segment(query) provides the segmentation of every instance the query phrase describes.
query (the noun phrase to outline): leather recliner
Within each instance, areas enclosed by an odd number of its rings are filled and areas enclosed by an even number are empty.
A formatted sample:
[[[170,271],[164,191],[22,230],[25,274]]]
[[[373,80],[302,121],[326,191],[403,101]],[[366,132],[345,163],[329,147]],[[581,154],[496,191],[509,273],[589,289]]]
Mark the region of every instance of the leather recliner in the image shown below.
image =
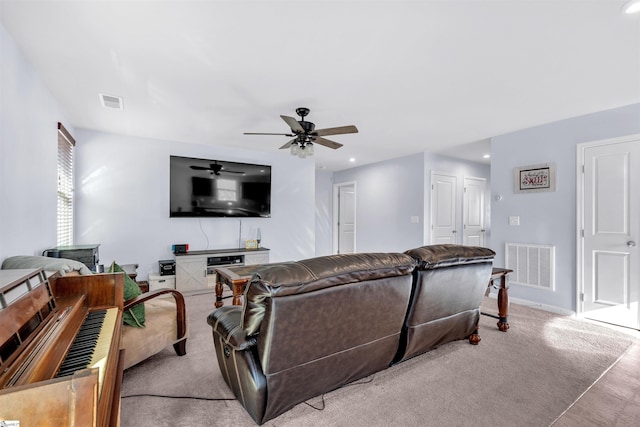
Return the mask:
[[[423,353],[447,342],[469,338],[472,344],[477,344],[480,340],[477,331],[480,314],[480,307],[490,279],[495,252],[489,248],[444,244],[421,247],[404,252],[419,262],[413,274],[414,279],[411,298],[403,328],[401,344],[395,359],[396,363]]]

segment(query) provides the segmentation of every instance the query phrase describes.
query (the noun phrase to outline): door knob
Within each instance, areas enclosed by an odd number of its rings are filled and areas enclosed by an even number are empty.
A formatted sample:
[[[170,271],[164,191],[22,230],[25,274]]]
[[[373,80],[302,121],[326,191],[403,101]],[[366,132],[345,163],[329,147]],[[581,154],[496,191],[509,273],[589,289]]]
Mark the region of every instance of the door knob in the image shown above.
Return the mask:
[[[636,245],[637,244],[633,241],[628,241],[627,244],[628,247],[635,247]]]

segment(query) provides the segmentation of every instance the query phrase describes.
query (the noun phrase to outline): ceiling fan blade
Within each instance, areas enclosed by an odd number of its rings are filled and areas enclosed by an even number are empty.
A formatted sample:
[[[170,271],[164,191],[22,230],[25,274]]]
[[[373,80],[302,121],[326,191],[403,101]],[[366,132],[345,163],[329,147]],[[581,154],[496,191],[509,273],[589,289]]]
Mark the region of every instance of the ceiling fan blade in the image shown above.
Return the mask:
[[[210,171],[213,170],[209,167],[195,166],[193,165],[189,168],[196,170],[205,170]]]
[[[295,118],[287,116],[281,115],[280,117],[287,123],[293,132],[300,133],[304,133],[304,129],[302,127]]]
[[[291,140],[287,142],[287,143],[280,147],[280,149],[289,149],[293,142],[294,142],[298,139],[296,138],[295,138]]]
[[[295,136],[295,135],[288,133],[259,133],[249,132],[245,132],[244,135],[272,135],[285,136],[290,136],[288,137]]]
[[[312,135],[323,136],[332,135],[345,134],[354,133],[358,133],[358,129],[352,125],[344,126],[331,128],[319,129],[311,132]]]
[[[313,143],[316,143],[332,149],[337,149],[343,146],[344,145],[327,139],[322,137],[318,137],[313,139]]]

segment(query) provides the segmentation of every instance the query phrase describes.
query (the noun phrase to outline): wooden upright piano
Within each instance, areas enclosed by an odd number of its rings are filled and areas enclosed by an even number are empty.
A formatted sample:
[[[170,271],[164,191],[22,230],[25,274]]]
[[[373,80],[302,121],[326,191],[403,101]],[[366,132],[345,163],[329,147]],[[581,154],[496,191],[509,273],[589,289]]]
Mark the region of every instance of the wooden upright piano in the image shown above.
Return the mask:
[[[124,277],[123,273],[60,277],[56,274],[48,278],[41,269],[23,270],[0,270],[0,421],[18,421],[20,426],[119,426],[123,354],[120,344],[122,322]]]

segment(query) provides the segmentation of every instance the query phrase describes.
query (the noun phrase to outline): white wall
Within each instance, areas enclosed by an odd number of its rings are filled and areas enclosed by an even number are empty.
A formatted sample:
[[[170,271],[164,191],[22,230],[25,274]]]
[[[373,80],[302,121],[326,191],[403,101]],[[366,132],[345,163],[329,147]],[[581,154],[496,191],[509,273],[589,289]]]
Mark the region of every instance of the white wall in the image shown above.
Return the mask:
[[[76,133],[76,244],[100,243],[100,262],[106,265],[115,260],[119,263],[139,263],[139,279],[144,279],[150,271],[158,272],[158,260],[172,259],[171,244],[189,243],[191,250],[236,248],[247,239],[254,239],[260,226],[263,246],[271,249],[271,261],[284,261],[311,257],[315,254],[314,161],[284,156],[279,152],[267,153],[227,148],[130,137],[79,129]],[[169,218],[169,155],[266,164],[272,165],[272,218]]]
[[[580,143],[640,133],[640,103],[629,106],[583,116],[524,130],[493,138],[491,145],[492,219],[492,247],[497,253],[495,265],[504,265],[505,243],[524,243],[554,245],[556,249],[556,288],[554,292],[515,285],[511,285],[510,296],[565,309],[575,311],[576,296],[576,145]],[[555,162],[557,167],[556,191],[546,193],[514,194],[513,169],[517,167],[550,162]],[[508,226],[508,216],[520,216],[520,226]],[[501,202],[494,199],[498,195],[502,196]]]
[[[61,121],[70,132],[74,133],[62,110],[32,67],[22,55],[9,34],[0,24],[0,238],[0,260],[13,255],[40,255],[45,248],[56,246],[57,238],[57,123]]]

